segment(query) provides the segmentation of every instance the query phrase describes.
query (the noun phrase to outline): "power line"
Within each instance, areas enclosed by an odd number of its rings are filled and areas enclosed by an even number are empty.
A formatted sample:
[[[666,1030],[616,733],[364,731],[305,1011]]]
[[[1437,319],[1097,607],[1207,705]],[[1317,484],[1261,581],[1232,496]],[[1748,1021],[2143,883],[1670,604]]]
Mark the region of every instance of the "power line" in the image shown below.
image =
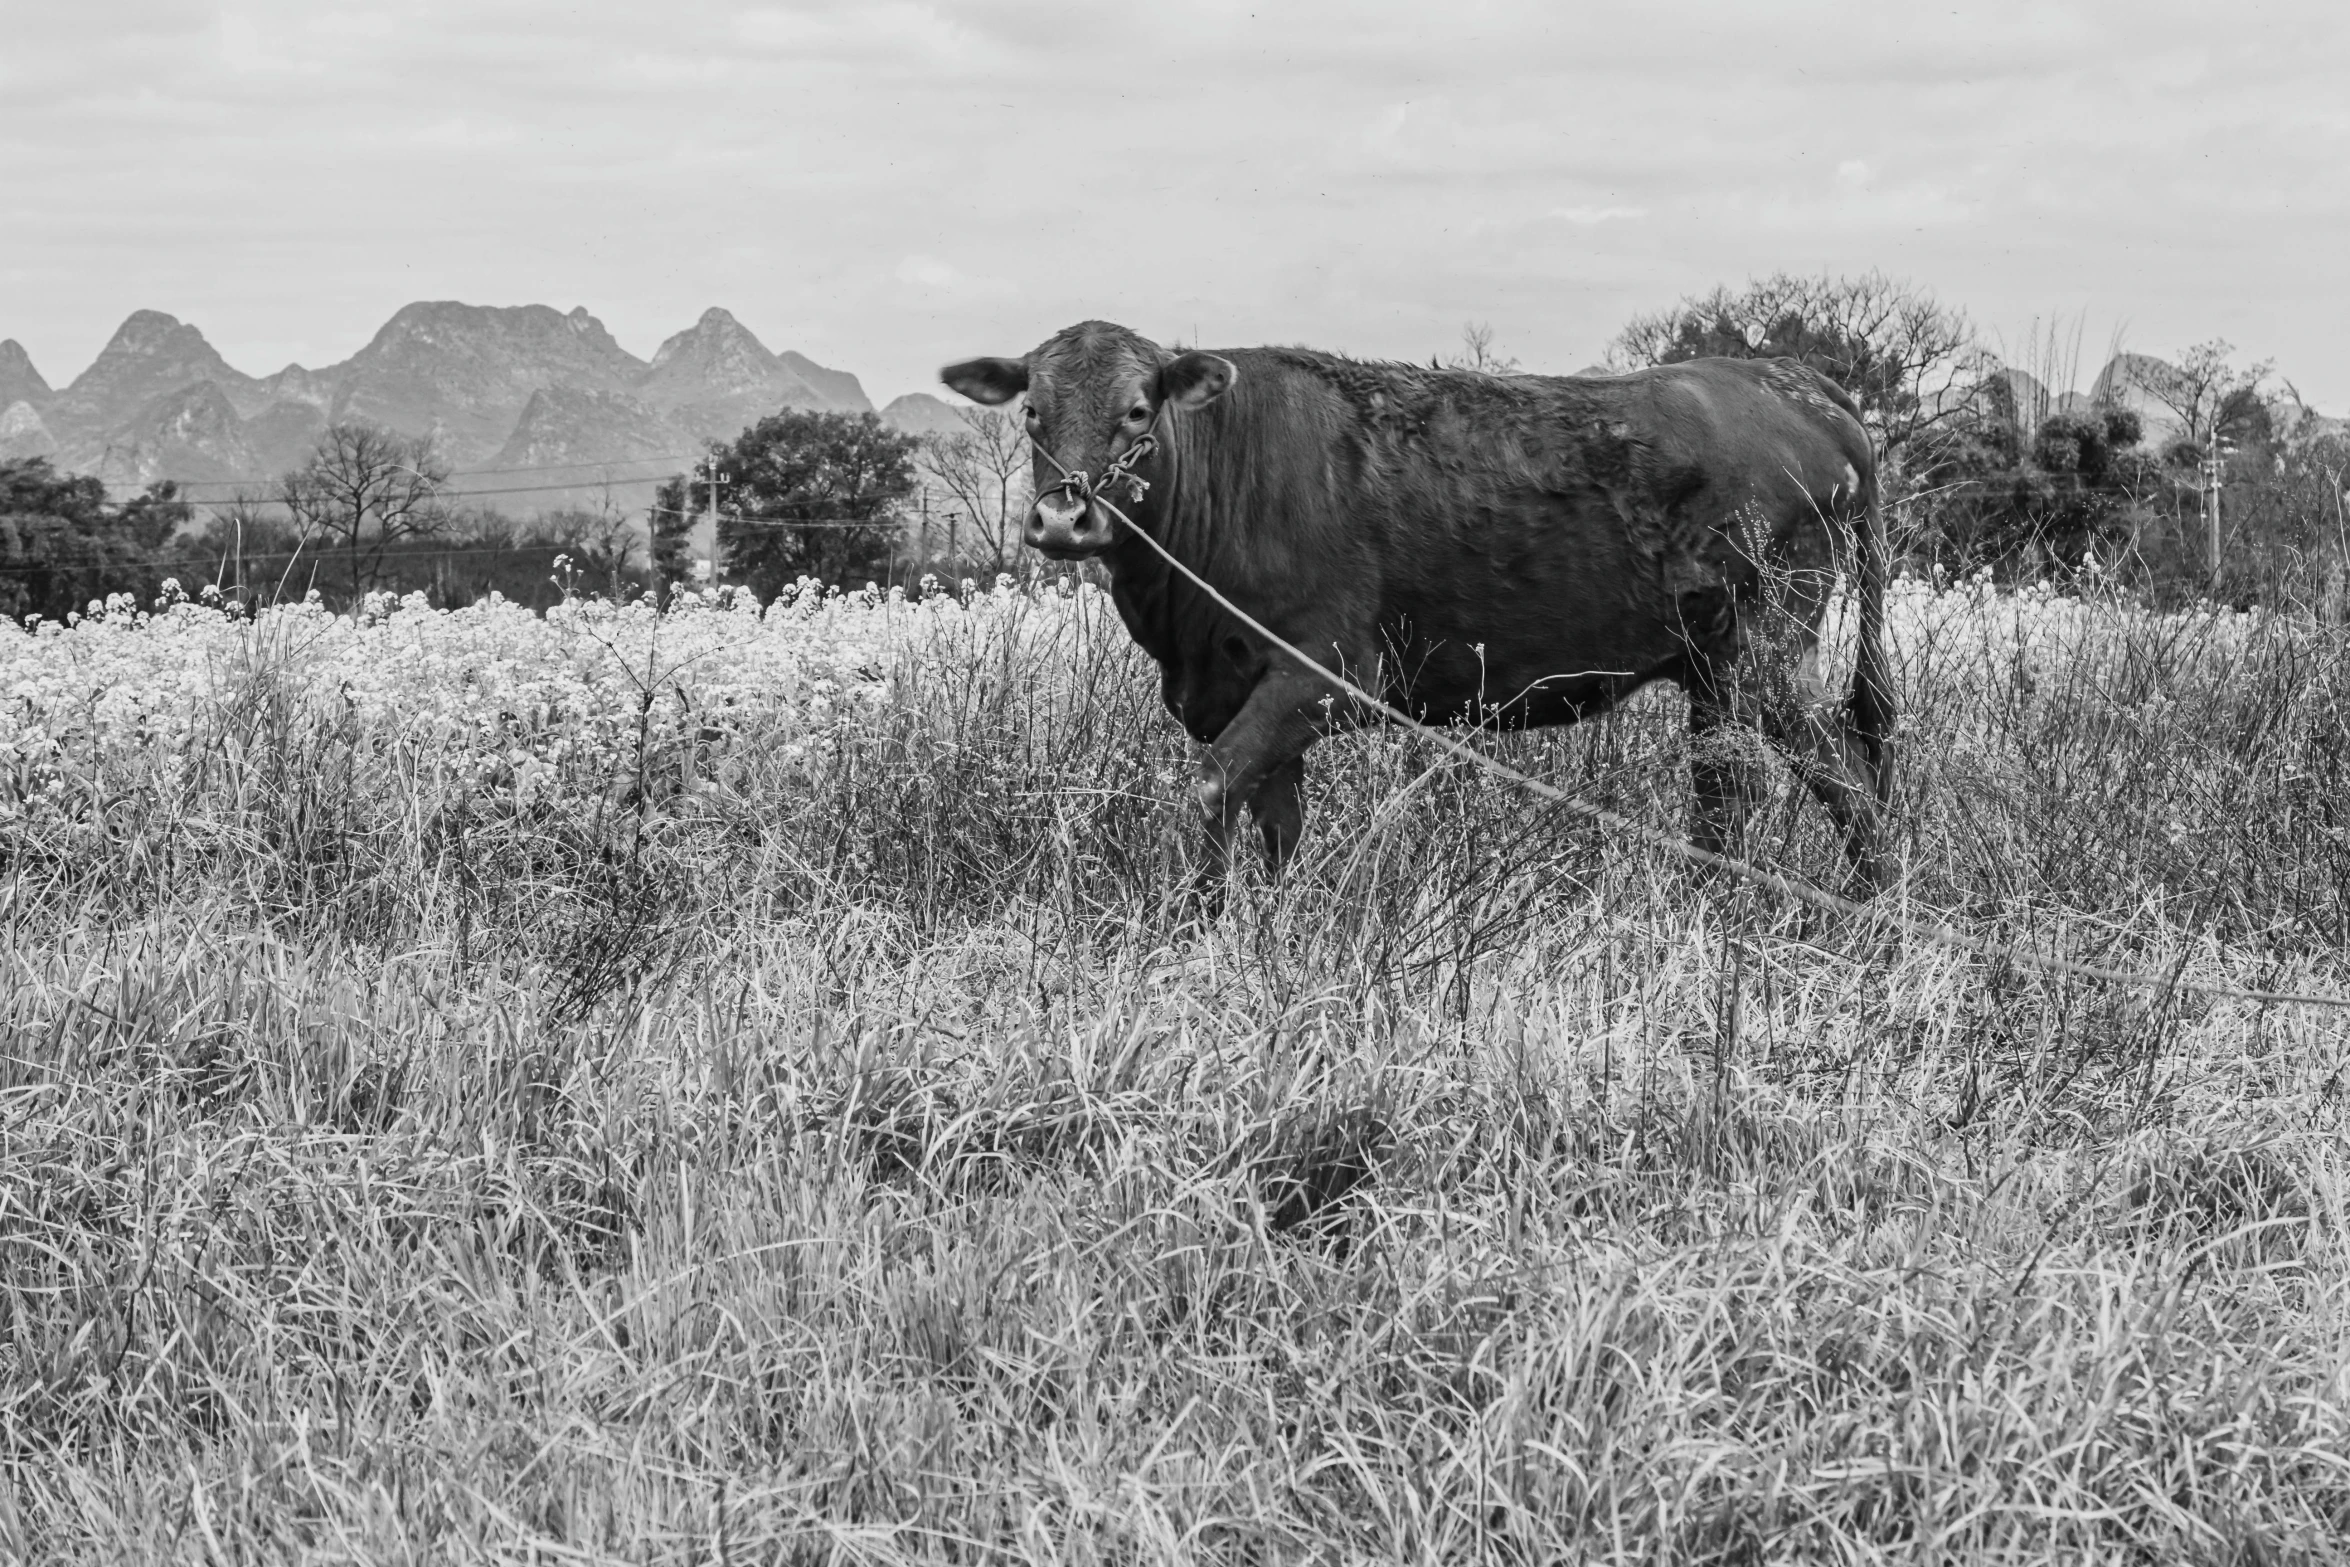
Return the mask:
[[[649,455],[643,458],[582,460],[577,462],[468,470],[453,470],[451,477],[484,476],[500,474],[556,471],[570,468],[600,466],[623,466],[656,463],[686,462],[697,460],[700,454]]]
[[[786,529],[854,529],[877,530],[905,527],[905,519],[881,518],[865,520],[851,518],[805,519],[739,517],[721,518],[721,522],[735,526]],[[708,512],[675,508],[655,507],[649,509],[668,515],[704,517]]]
[[[650,456],[642,458],[453,471],[450,478],[522,473],[552,472],[576,468],[605,468],[659,463],[666,464],[697,460],[693,454],[678,456]],[[248,479],[180,480],[157,480],[150,483],[171,483],[180,487],[265,486],[278,484],[284,475]],[[584,478],[572,483],[539,487],[557,489],[593,487],[603,483],[660,483],[671,475],[657,474],[619,478],[607,475]],[[191,504],[220,504],[224,503],[191,498]],[[520,491],[486,490],[472,493],[516,493]]]
[[[489,496],[567,491],[595,488],[593,484],[572,483],[438,491],[429,498],[435,501],[450,501]],[[220,508],[241,504],[256,506],[285,506],[290,504],[280,496],[253,496],[227,499],[189,501],[190,505]],[[677,475],[652,475],[634,479],[609,481],[616,485],[654,484],[667,485],[676,479]],[[678,515],[708,516],[707,509],[648,506],[643,510]],[[876,524],[855,524],[855,519],[810,519],[808,525],[880,525]],[[737,519],[756,522],[768,519]]]
[[[462,500],[475,497],[577,490],[598,488],[607,483],[614,485],[666,484],[674,475],[649,475],[635,478],[524,486],[495,487],[467,490],[443,490],[434,492],[429,498],[436,501]],[[189,501],[190,505],[220,507],[236,505],[283,506],[289,504],[281,497],[261,495],[220,499]]]
[[[0,573],[15,575],[92,573],[140,575],[182,568],[194,569],[220,566],[237,558],[233,550],[216,555],[159,560],[0,563]],[[386,567],[397,562],[483,554],[522,554],[546,551],[577,553],[594,547],[580,543],[551,540],[497,545],[454,546],[425,550],[387,549],[378,557]],[[879,530],[903,526],[898,521],[828,518],[803,520],[740,518],[731,520],[744,526],[816,530]],[[325,565],[349,555],[348,546],[329,540],[312,549],[307,543],[290,549],[248,549],[243,556],[247,564],[308,556]],[[652,508],[673,514],[700,517],[706,513],[668,508]]]
[[[601,476],[554,484],[435,491],[436,499],[463,499],[468,497],[590,489],[607,485],[667,484],[681,476],[676,472],[625,477]],[[1907,504],[1941,494],[1980,489],[2008,490],[2026,476],[1963,477],[1935,485],[1919,495],[1888,497],[1887,504]],[[259,504],[283,504],[275,496],[248,496],[210,499],[182,497],[190,505],[221,506],[241,500]],[[2084,485],[2072,493],[2084,495],[2133,495],[2137,491],[2125,485]],[[580,464],[497,470],[465,470],[452,477],[483,475],[505,472],[546,472]],[[702,460],[697,456],[690,459],[645,458],[628,460],[633,463]],[[238,480],[192,481],[205,484],[232,484]],[[693,514],[707,515],[706,508]]]
[[[0,573],[19,575],[46,572],[62,575],[89,573],[136,576],[182,568],[228,569],[238,561],[234,550],[213,555],[156,561],[65,563],[43,562],[0,564]],[[428,550],[388,550],[375,557],[377,566],[387,568],[399,562],[488,554],[521,554],[544,551],[572,554],[588,547],[551,541],[533,544],[454,546]],[[293,561],[306,555],[317,565],[330,566],[348,557],[348,550],[330,544],[319,549],[247,550],[243,558],[251,576],[255,565],[281,561],[290,569]]]

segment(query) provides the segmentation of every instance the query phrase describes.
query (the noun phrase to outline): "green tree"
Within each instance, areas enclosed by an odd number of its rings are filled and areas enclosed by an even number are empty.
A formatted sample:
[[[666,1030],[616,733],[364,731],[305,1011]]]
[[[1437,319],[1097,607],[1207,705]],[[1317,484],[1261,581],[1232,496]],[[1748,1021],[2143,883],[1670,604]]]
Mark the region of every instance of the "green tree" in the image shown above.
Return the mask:
[[[2179,419],[2182,431],[2165,449],[2165,459],[2189,466],[2210,456],[2213,447],[2268,447],[2274,438],[2274,423],[2260,386],[2273,369],[2273,361],[2240,368],[2233,363],[2233,345],[2215,338],[2184,350],[2175,363],[2159,363],[2145,381],[2146,392]]]
[[[677,475],[662,483],[657,490],[647,518],[648,548],[657,593],[665,600],[671,590],[688,582],[692,576],[691,533],[706,511],[707,485],[696,490],[686,474]],[[698,492],[705,504],[697,511],[695,498]]]
[[[162,563],[178,530],[191,514],[172,483],[153,484],[141,496],[118,506],[108,501],[103,483],[92,476],[59,474],[47,459],[36,457],[0,463],[0,609],[13,616],[40,615],[58,619],[112,593],[127,592],[143,600],[154,596],[168,570]]]
[[[2106,405],[2043,414],[2018,405],[2014,381],[1998,375],[1987,378],[1966,417],[1937,427],[1912,447],[1910,478],[1921,488],[1923,515],[1911,532],[1914,545],[1963,569],[1978,565],[2029,572],[2035,564],[2081,565],[2092,553],[2108,564],[2133,546],[2148,516],[2148,504],[2166,490],[2149,457],[2139,449],[2143,429],[2136,413]]]
[[[719,486],[718,546],[728,574],[747,583],[763,598],[771,598],[805,574],[839,586],[887,579],[902,529],[901,505],[915,491],[919,438],[890,429],[871,413],[854,415],[793,409],[769,416],[747,430],[731,445],[712,452],[725,479]]]
[[[2338,624],[2345,616],[2350,566],[2350,427],[2315,416],[2287,381],[2271,396],[2263,388],[2274,372],[2270,361],[2238,366],[2231,345],[2215,338],[2182,351],[2175,363],[2157,365],[2143,383],[2148,394],[2178,418],[2180,427],[2162,451],[2166,474],[2177,488],[2176,516],[2194,519],[2196,543],[2178,550],[2180,575],[2192,561],[2200,588],[2235,603],[2299,604]]]

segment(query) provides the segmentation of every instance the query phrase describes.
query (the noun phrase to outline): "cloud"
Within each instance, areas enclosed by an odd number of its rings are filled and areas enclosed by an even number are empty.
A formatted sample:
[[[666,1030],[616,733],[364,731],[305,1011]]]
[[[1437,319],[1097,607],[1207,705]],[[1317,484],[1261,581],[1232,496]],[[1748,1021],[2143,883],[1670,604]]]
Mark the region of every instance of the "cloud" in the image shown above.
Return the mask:
[[[720,299],[774,342],[844,364],[880,393],[925,384],[942,352],[1026,342],[1094,313],[1167,337],[1316,342],[1421,360],[1482,319],[1530,366],[1586,364],[1630,312],[1777,267],[1895,271],[1998,324],[2094,306],[2153,348],[2222,334],[2281,364],[2322,407],[2350,407],[2350,330],[2329,272],[2350,233],[2350,107],[2340,92],[2350,13],[2312,0],[2269,6],[2216,29],[2180,0],[1992,1],[1956,13],[1804,0],[1755,9],[1689,1],[1572,11],[1534,0],[1261,5],[1242,0],[1127,8],[1032,0],[624,4],[624,0],[415,0],[324,8],[301,0],[122,0],[106,7],[20,7],[0,71],[0,335],[22,338],[52,378],[70,377],[132,307],[164,308],[199,324],[238,363],[341,358],[407,299],[583,300],[642,352]]]
[[[233,72],[244,74],[273,74],[302,71],[306,66],[278,49],[255,16],[230,10],[219,17],[219,59]]]
[[[954,289],[961,287],[963,280],[961,274],[948,265],[933,258],[922,256],[907,256],[897,265],[896,274],[901,281],[927,288]]]
[[[738,43],[764,54],[784,57],[802,67],[818,65],[882,72],[892,76],[970,73],[1000,62],[1001,54],[980,35],[932,6],[881,0],[857,0],[853,3],[812,3],[761,6],[737,13],[731,24]]]
[[[1648,208],[1619,205],[1576,205],[1551,209],[1551,216],[1579,226],[1592,226],[1620,220],[1634,220],[1648,216]]]
[[[901,282],[918,289],[940,294],[968,298],[1000,297],[1010,291],[1010,285],[1002,280],[974,276],[946,262],[928,255],[910,254],[901,259],[894,270],[895,277]]]
[[[371,140],[376,144],[421,151],[464,154],[514,145],[520,138],[517,129],[511,125],[496,123],[474,116],[454,115],[430,123],[398,126]]]

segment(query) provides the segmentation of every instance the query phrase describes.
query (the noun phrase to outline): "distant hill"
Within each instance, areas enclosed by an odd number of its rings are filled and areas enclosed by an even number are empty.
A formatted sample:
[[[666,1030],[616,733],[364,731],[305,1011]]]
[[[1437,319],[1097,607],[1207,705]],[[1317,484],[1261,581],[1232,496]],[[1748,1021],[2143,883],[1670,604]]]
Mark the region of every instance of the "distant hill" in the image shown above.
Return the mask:
[[[2293,406],[2283,414],[2279,421],[2279,433],[2289,442],[2298,444],[2319,440],[2350,440],[2350,418],[2324,416],[2299,401],[2296,393]]]
[[[412,434],[434,433],[446,460],[458,467],[478,467],[501,448],[533,394],[551,385],[595,393],[631,390],[647,368],[615,342],[596,319],[580,308],[566,315],[544,305],[494,309],[451,302],[421,302],[402,307],[350,361],[318,375],[334,384],[331,418],[364,420]]]
[[[2120,406],[2139,414],[2145,446],[2158,448],[2181,433],[2184,425],[2177,413],[2161,402],[2152,389],[2165,384],[2176,372],[2170,364],[2153,356],[2122,351],[2109,360],[2097,376],[2088,395],[2091,406]]]
[[[141,485],[168,477],[197,484],[239,480],[261,469],[264,460],[247,439],[240,419],[227,394],[214,381],[202,380],[150,397],[120,429],[125,438],[108,444],[105,461],[132,484]]]
[[[196,327],[157,311],[134,311],[88,368],[60,390],[52,388],[15,340],[0,341],[0,456],[42,455],[125,488],[169,477],[199,485],[204,498],[227,498],[229,480],[259,488],[302,461],[328,421],[362,418],[413,436],[431,435],[451,468],[534,471],[460,476],[458,488],[509,492],[488,501],[520,513],[602,501],[606,474],[625,481],[612,498],[631,509],[647,502],[656,476],[686,465],[707,442],[732,438],[754,420],[787,407],[863,412],[873,408],[855,375],[818,365],[797,352],[773,353],[726,311],[715,308],[663,343],[650,362],[631,355],[585,308],[491,307],[441,300],[405,305],[350,359],[317,370],[294,364],[258,379],[229,366]]]
[[[57,442],[30,401],[20,399],[0,409],[0,461],[37,457],[54,457],[58,449]]]
[[[2124,407],[2139,416],[2144,446],[2158,451],[2184,434],[2184,420],[2158,395],[2179,375],[2175,366],[2157,356],[2120,351],[2103,365],[2086,392],[2067,390],[2052,397],[2026,372],[2002,367],[2022,412],[2031,407],[2026,398],[2035,397],[2038,414],[2088,414],[2107,407]],[[2271,400],[2276,435],[2289,444],[2350,436],[2350,420],[2323,415],[2301,403],[2288,382]],[[2270,393],[2280,389],[2272,382]]]
[[[824,368],[796,352],[788,350],[777,356],[778,363],[785,369],[798,376],[828,400],[828,406],[844,411],[855,412],[873,411],[873,406],[854,374]]]
[[[929,393],[917,392],[899,396],[881,410],[880,417],[883,423],[906,433],[918,435],[956,433],[966,428],[955,408]]]
[[[601,464],[629,466],[639,472],[647,462],[677,461],[692,452],[696,440],[649,403],[623,392],[552,385],[534,390],[506,440],[493,456],[493,467],[503,470],[577,468]]]
[[[857,411],[870,407],[853,376],[843,376],[849,395],[844,398],[816,385],[785,364],[783,356],[773,355],[726,311],[713,306],[692,327],[665,340],[636,388],[637,394],[681,428],[719,438],[740,432],[761,418],[786,408]],[[688,435],[687,447],[699,445],[700,437]]]
[[[0,410],[22,402],[38,407],[47,403],[54,393],[20,344],[13,339],[0,341]]]
[[[1997,372],[2004,380],[2017,417],[2026,429],[2032,429],[2048,418],[2057,405],[2048,387],[2031,373],[2014,367],[2000,366]]]
[[[202,383],[213,384],[236,413],[258,412],[269,399],[261,383],[230,368],[197,329],[161,312],[140,310],[126,319],[90,367],[53,397],[43,417],[70,447],[78,440],[101,440],[138,416],[156,398]]]
[[[2145,445],[2157,447],[2177,433],[2180,427],[2179,417],[2156,397],[2153,389],[2166,383],[2175,372],[2167,362],[2150,355],[2119,352],[2102,367],[2086,392],[2070,389],[2055,391],[2026,370],[2005,364],[1986,353],[1980,367],[2004,379],[2018,416],[2031,426],[2053,414],[2077,415],[2112,406],[2125,407],[2139,414]]]

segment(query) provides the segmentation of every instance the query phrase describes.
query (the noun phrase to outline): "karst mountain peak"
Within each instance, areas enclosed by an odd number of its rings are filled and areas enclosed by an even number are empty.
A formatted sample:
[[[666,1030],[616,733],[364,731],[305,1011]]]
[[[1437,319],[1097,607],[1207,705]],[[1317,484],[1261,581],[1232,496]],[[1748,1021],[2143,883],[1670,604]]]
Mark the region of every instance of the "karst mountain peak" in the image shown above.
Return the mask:
[[[767,346],[728,309],[714,304],[645,359],[628,351],[587,306],[491,306],[441,299],[404,304],[349,358],[315,369],[295,362],[261,378],[232,367],[194,323],[145,307],[129,313],[88,368],[55,389],[15,340],[0,341],[0,458],[36,454],[121,487],[177,479],[216,485],[249,479],[258,488],[299,463],[329,421],[364,419],[409,435],[432,435],[451,468],[561,467],[550,479],[591,489],[616,469],[635,477],[669,459],[682,464],[711,441],[730,439],[754,420],[787,407],[865,413],[874,408],[855,375]]]

